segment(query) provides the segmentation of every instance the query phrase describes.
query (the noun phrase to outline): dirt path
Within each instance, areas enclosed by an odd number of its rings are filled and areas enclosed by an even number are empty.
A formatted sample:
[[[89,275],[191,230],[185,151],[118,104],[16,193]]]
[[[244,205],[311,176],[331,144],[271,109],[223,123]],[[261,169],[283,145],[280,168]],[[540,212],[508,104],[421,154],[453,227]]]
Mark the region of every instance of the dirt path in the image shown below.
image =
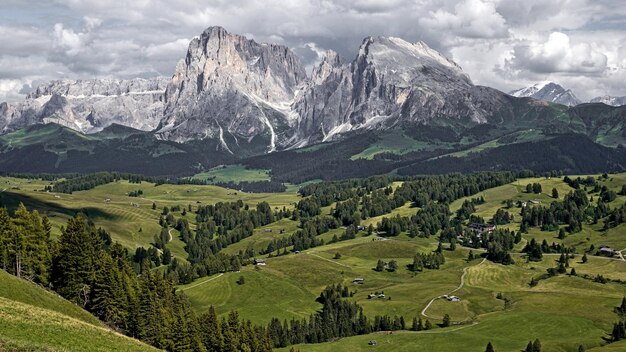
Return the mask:
[[[351,268],[350,266],[334,261],[323,257],[316,254],[312,252],[305,252],[305,254],[311,255],[324,260],[328,261],[337,265],[343,266],[344,267]]]
[[[168,243],[169,242],[172,242],[173,238],[171,231],[171,229],[168,229],[169,239]]]
[[[221,273],[220,274],[207,280],[185,288],[181,289],[182,291],[199,286],[206,283],[215,280],[225,274]]]
[[[459,286],[453,290],[447,293],[447,295],[449,295],[453,293],[458,291],[463,288],[464,284],[465,277],[467,273],[467,269],[471,267],[468,267],[470,266],[463,268],[463,272],[461,277]],[[421,311],[421,315],[425,317],[432,318],[434,317],[432,317],[427,315],[426,312],[431,305],[438,299],[442,299],[443,295],[438,295],[440,296],[435,297],[429,301],[425,308]],[[484,259],[479,263],[474,266],[477,266],[483,264],[486,260],[486,258],[482,258]]]

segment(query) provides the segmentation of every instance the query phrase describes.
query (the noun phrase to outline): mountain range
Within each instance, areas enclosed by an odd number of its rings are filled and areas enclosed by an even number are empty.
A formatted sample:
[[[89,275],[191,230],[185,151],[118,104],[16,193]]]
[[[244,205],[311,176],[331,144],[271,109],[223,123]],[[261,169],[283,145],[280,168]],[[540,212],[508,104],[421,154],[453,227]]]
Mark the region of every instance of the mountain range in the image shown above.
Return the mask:
[[[300,59],[286,46],[256,42],[218,27],[210,27],[191,41],[185,56],[179,61],[171,78],[120,80],[67,80],[50,82],[37,88],[18,104],[0,104],[0,152],[4,153],[0,169],[7,171],[85,171],[85,162],[93,170],[108,168],[141,171],[145,169],[130,166],[135,157],[143,157],[137,163],[157,174],[187,173],[230,160],[236,161],[268,153],[298,149],[302,155],[310,145],[362,138],[379,144],[379,154],[387,152],[405,157],[411,155],[418,159],[426,155],[436,156],[470,149],[496,139],[501,145],[546,140],[556,134],[579,134],[605,147],[616,147],[625,141],[624,109],[598,104],[580,104],[573,93],[553,83],[538,85],[506,94],[493,88],[475,85],[457,64],[421,42],[413,43],[395,37],[368,37],[363,40],[355,57],[350,61],[329,50],[308,76]],[[26,150],[48,156],[45,168],[19,163]],[[178,162],[176,171],[145,166],[153,158],[161,160],[180,159],[189,165]],[[406,147],[396,150],[380,143],[381,137],[395,134],[408,143]],[[36,127],[42,124],[57,124],[64,128]],[[50,138],[61,131],[65,139]],[[127,157],[123,163],[116,161],[119,154]],[[561,105],[549,105],[544,100],[553,101]],[[359,153],[373,146],[365,144]]]
[[[517,97],[529,97],[540,100],[552,102],[568,106],[575,106],[582,103],[571,90],[565,89],[561,86],[553,82],[542,82],[529,87],[523,88],[509,92],[510,95]]]
[[[528,87],[522,88],[509,92],[510,95],[517,97],[528,97],[544,101],[551,102],[568,106],[575,106],[583,103],[570,89],[566,89],[557,83],[546,81]],[[612,106],[619,106],[626,105],[626,96],[607,96],[609,95],[592,98],[588,103],[600,103]]]

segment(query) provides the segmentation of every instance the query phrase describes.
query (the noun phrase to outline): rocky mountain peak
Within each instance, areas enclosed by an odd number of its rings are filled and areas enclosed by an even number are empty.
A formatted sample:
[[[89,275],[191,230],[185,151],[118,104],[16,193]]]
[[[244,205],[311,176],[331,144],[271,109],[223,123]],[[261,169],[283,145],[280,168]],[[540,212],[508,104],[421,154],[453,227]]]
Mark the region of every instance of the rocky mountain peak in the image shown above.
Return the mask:
[[[528,87],[523,88],[509,92],[510,95],[517,97],[528,97],[540,100],[552,102],[568,106],[574,106],[580,104],[581,102],[571,90],[563,88],[561,85],[550,81],[544,81],[546,82],[541,82]]]
[[[334,70],[340,68],[344,64],[344,60],[339,54],[332,50],[326,50],[322,59],[318,65],[314,67],[311,76],[310,83],[319,84],[325,80]]]
[[[221,27],[210,27],[203,32],[201,36],[193,39],[189,45],[185,59],[180,61],[165,94],[165,104],[164,117],[157,131],[160,137],[181,141],[206,138],[219,139],[224,150],[231,151],[242,141],[251,142],[253,138],[259,136],[266,141],[268,151],[274,150],[279,142],[285,137],[279,135],[297,119],[289,109],[299,87],[305,83],[307,79],[304,67],[297,56],[288,48],[282,45],[259,43],[240,35],[229,33]]]
[[[14,104],[6,104],[4,109],[0,109],[0,127],[5,133],[34,124],[53,122],[84,133],[92,133],[97,132],[110,125],[115,123],[146,131],[152,131],[157,125],[162,117],[164,93],[170,78],[160,77],[148,79],[137,78],[128,80],[108,79],[72,80],[68,79],[51,81],[40,85],[27,95],[24,101]]]
[[[612,106],[621,106],[626,105],[626,96],[614,96],[604,95],[606,96],[602,96],[594,98],[589,101],[592,103],[601,103]]]

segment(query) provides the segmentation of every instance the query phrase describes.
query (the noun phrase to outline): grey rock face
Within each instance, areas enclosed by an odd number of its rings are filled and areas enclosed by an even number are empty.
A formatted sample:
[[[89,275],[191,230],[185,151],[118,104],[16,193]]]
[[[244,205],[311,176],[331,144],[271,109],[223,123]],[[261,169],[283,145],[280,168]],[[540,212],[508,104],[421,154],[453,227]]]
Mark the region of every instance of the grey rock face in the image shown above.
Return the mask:
[[[540,100],[552,102],[568,106],[574,106],[580,104],[581,100],[577,98],[571,90],[567,90],[558,84],[551,82],[545,82],[536,84],[530,87],[523,88],[510,92],[509,94],[516,97],[528,97]]]
[[[613,96],[603,96],[601,97],[597,97],[590,100],[591,103],[603,103],[607,105],[614,106],[619,106],[626,105],[626,96],[617,97]]]
[[[297,117],[290,108],[298,88],[307,79],[304,67],[292,51],[285,46],[270,44],[260,44],[241,36],[229,33],[221,27],[211,27],[204,31],[200,37],[192,40],[185,58],[178,63],[173,77],[165,93],[165,107],[163,120],[157,132],[160,137],[181,142],[193,139],[210,138],[219,139],[224,149],[230,151],[234,148],[227,140],[233,141],[237,144],[260,135],[266,136],[269,141],[266,151],[272,151],[289,138],[292,128],[297,122]]]
[[[354,61],[344,65],[332,55],[323,60],[309,83],[298,96],[294,106],[300,117],[298,128],[298,146],[309,142],[330,140],[344,132],[361,129],[388,128],[399,122],[426,123],[441,117],[484,123],[503,103],[502,93],[492,89],[476,87],[457,64],[420,42],[413,44],[398,38],[371,37],[364,40]]]
[[[169,79],[162,77],[150,79],[114,80],[105,79],[85,80],[69,80],[53,81],[38,87],[22,102],[15,104],[4,104],[0,108],[0,127],[4,133],[38,123],[57,123],[84,133],[92,133],[97,132],[114,123],[146,131],[155,129],[162,117],[164,94],[166,85]]]
[[[211,27],[190,42],[185,58],[179,61],[171,78],[120,80],[55,81],[39,87],[19,104],[0,104],[0,128],[4,133],[38,123],[54,122],[87,133],[97,132],[114,123],[153,132],[159,138],[182,142],[201,139],[219,140],[218,149],[233,153],[249,149],[256,153],[304,146],[311,143],[332,140],[349,131],[390,128],[403,123],[457,125],[497,123],[523,115],[518,109],[527,102],[487,87],[475,86],[458,65],[421,42],[411,43],[398,38],[370,37],[364,40],[354,60],[348,62],[330,50],[307,78],[303,65],[293,52],[285,46],[259,43],[217,27]],[[539,99],[553,99],[559,102],[576,99],[572,93],[555,84],[546,85],[512,93],[517,96],[536,94]],[[531,104],[547,104],[531,100]]]

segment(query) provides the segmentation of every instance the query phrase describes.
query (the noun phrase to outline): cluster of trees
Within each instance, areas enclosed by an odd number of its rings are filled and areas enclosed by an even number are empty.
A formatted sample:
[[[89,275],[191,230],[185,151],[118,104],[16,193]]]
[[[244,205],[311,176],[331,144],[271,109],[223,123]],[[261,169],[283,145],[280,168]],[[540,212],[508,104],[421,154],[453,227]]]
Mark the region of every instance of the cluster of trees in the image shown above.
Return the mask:
[[[514,220],[514,216],[507,211],[505,211],[505,210],[501,208],[497,210],[492,219],[492,223],[496,225],[502,225],[507,224],[513,221]]]
[[[436,270],[440,268],[445,262],[445,258],[441,250],[438,250],[432,253],[417,253],[414,257],[413,261],[409,268],[410,270],[415,272],[424,270],[424,268]]]
[[[484,197],[480,196],[482,197],[474,198],[469,200],[465,200],[461,206],[456,213],[456,221],[463,221],[469,219],[472,213],[476,212],[475,205],[479,205],[485,203]]]
[[[198,206],[196,213],[196,226],[195,237],[191,232],[187,223],[184,219],[177,228],[181,234],[181,238],[186,244],[185,249],[189,255],[188,260],[192,263],[201,262],[212,254],[216,254],[229,245],[240,241],[252,235],[254,229],[274,222],[278,216],[286,216],[283,212],[274,212],[267,202],[262,202],[251,208],[240,200],[235,202],[219,202],[214,205]]]
[[[596,180],[593,176],[588,176],[584,178],[578,177],[573,179],[568,176],[564,176],[563,181],[569,185],[571,187],[575,189],[579,189],[581,186],[586,187],[594,187],[598,186],[598,184]],[[605,173],[601,178],[605,179],[609,177]]]
[[[203,350],[199,325],[187,299],[182,295],[175,292],[174,282],[157,273],[146,270],[140,275],[135,271],[128,251],[117,242],[107,246],[101,236],[92,224],[81,216],[69,219],[58,241],[50,239],[50,224],[46,217],[41,217],[36,211],[30,212],[21,204],[11,217],[5,209],[0,209],[0,252],[3,268],[8,272],[52,289],[66,299],[79,305],[119,331],[148,343],[156,347],[172,351]]]
[[[247,181],[235,182],[231,181],[227,182],[218,182],[213,184],[222,187],[232,189],[239,190],[243,192],[254,193],[281,193],[286,191],[286,187],[283,183],[271,180],[267,181]]]
[[[620,224],[626,222],[626,203],[621,205],[621,207],[613,209],[608,211],[608,216],[604,220],[604,229],[607,230],[616,227]]]
[[[342,180],[340,181],[332,181],[309,184],[301,187],[298,192],[303,197],[313,196],[319,200],[322,206],[327,206],[337,201],[342,201],[351,198],[360,197],[377,189],[390,186],[392,180],[387,176],[375,176],[367,178]]]
[[[263,254],[271,253],[282,249],[286,250],[287,247],[293,246],[293,251],[300,251],[323,245],[324,241],[316,237],[327,232],[331,229],[335,229],[339,227],[339,223],[335,218],[328,216],[319,216],[312,218],[302,219],[300,227],[302,228],[286,238],[276,239],[269,243]],[[355,228],[349,225],[348,229],[353,229]],[[339,240],[335,238],[335,242]]]
[[[323,342],[338,338],[346,337],[380,331],[402,330],[407,328],[404,318],[399,316],[376,315],[373,319],[369,319],[363,312],[363,308],[356,303],[342,299],[351,295],[346,286],[340,284],[328,286],[317,300],[324,306],[319,312],[311,315],[308,319],[285,321],[281,324],[280,320],[273,318],[266,329],[273,347],[280,348],[294,344]]]
[[[559,225],[568,225],[568,232],[573,233],[581,232],[582,227],[582,223],[589,221],[596,222],[600,218],[604,217],[605,206],[590,206],[590,202],[585,191],[579,189],[569,193],[564,197],[563,201],[553,201],[549,207],[539,206],[527,206],[522,208],[521,215],[522,220],[520,230],[525,233],[529,227],[539,227],[544,231],[555,231],[559,229]]]
[[[525,349],[524,348],[524,352],[541,352],[542,350],[541,343],[539,339],[534,340],[536,341],[529,341]]]
[[[523,253],[526,253],[528,261],[532,261],[537,262],[542,260],[544,253],[561,253],[566,250],[561,244],[553,242],[550,246],[545,238],[540,245],[533,237],[525,246],[522,250]]]
[[[487,259],[504,265],[513,264],[513,260],[509,252],[513,249],[514,245],[521,241],[522,237],[520,232],[514,232],[507,229],[496,229],[494,232],[488,233],[478,234],[472,231],[465,233],[462,242],[464,246],[475,248],[483,248],[487,250]]]
[[[395,272],[399,267],[397,261],[395,260],[391,260],[388,262],[384,262],[383,260],[379,259],[377,262],[376,267],[373,269],[376,271],[381,272],[385,270],[386,267],[388,272]]]
[[[37,211],[30,212],[20,203],[14,215],[10,216],[6,208],[0,208],[0,264],[4,270],[18,277],[23,277],[44,286],[50,284],[54,250],[53,243],[50,238],[51,225],[47,217],[41,217]]]
[[[177,178],[168,177],[148,176],[128,173],[116,172],[99,172],[90,174],[78,174],[78,173],[54,175],[50,174],[22,175],[32,177],[41,178],[45,180],[56,181],[50,186],[46,186],[44,190],[62,193],[69,193],[92,189],[97,186],[121,180],[127,180],[131,183],[151,182],[156,185],[169,184],[182,184],[205,185],[212,184],[210,180],[199,179],[190,177],[183,177]],[[286,187],[283,183],[271,180],[272,181],[251,181],[216,183],[219,186],[251,193],[277,193],[286,191]]]
[[[129,197],[139,197],[143,195],[144,194],[143,190],[139,189],[139,190],[129,192]]]
[[[531,193],[540,194],[542,191],[542,187],[540,183],[533,183],[531,184],[527,184],[526,189],[526,193]]]

